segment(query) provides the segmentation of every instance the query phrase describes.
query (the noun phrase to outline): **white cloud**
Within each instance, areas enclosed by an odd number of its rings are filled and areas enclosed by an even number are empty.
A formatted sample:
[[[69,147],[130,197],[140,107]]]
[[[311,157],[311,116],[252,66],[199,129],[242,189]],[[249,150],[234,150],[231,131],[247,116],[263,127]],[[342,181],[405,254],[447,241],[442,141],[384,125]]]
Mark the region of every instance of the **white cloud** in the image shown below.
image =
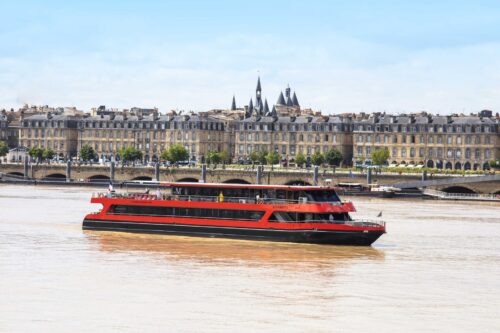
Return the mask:
[[[245,36],[232,34],[200,43],[162,44],[154,45],[148,44],[129,50],[107,48],[92,53],[36,55],[25,55],[14,58],[0,58],[0,106],[10,107],[25,102],[34,104],[73,105],[85,109],[102,104],[115,107],[156,106],[165,111],[173,108],[201,110],[217,107],[228,107],[234,92],[239,105],[246,104],[254,93],[257,71],[261,74],[264,93],[271,104],[275,102],[279,92],[288,83],[296,90],[301,104],[329,113],[385,110],[389,112],[414,111],[423,109],[443,113],[478,110],[483,108],[500,109],[498,98],[500,90],[500,44],[487,44],[413,51],[334,36],[319,44],[312,36],[309,44],[295,44],[285,40],[277,40],[271,36]]]

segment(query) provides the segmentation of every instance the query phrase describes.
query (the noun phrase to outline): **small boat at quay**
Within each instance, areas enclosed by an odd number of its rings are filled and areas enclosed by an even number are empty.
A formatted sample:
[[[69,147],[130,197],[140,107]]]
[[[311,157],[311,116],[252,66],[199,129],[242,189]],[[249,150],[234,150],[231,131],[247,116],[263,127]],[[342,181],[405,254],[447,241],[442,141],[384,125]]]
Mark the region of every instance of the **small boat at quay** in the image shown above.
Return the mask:
[[[256,240],[324,244],[369,246],[386,232],[385,223],[381,221],[353,220],[349,213],[356,211],[352,202],[342,201],[333,187],[207,183],[186,183],[157,183],[155,193],[116,193],[111,186],[107,193],[95,193],[91,199],[91,203],[101,204],[102,208],[97,212],[86,215],[83,222],[83,229],[166,234],[207,237],[221,237]]]

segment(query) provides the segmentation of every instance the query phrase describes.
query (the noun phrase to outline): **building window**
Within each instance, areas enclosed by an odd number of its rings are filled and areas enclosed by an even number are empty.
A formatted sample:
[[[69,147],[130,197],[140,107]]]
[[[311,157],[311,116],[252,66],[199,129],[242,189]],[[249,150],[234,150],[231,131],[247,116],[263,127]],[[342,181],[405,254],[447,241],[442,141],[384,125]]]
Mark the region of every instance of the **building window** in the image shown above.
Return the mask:
[[[397,157],[397,148],[392,148],[392,157]]]
[[[401,151],[401,155],[402,157],[406,157],[406,148],[402,148]]]

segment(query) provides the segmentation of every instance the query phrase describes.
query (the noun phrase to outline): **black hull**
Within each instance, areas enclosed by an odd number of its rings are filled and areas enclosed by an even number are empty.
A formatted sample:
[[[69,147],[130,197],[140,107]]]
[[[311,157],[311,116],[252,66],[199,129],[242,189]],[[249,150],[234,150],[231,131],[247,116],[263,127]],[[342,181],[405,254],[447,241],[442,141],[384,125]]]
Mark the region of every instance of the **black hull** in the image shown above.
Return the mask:
[[[329,231],[307,230],[278,230],[247,228],[222,227],[176,224],[142,223],[134,222],[93,220],[85,219],[83,225],[83,230],[96,230],[115,231],[177,235],[205,237],[216,237],[255,240],[319,244],[368,246],[377,240],[385,231]]]

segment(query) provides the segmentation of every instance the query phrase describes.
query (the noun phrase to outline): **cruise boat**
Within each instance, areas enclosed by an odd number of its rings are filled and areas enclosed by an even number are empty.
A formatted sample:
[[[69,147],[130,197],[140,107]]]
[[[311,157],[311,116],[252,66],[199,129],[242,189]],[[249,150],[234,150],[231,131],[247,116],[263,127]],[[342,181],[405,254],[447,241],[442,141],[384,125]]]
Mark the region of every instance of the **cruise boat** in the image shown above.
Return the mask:
[[[370,245],[385,233],[385,223],[380,221],[353,220],[350,215],[355,209],[352,203],[341,200],[333,187],[204,183],[164,183],[158,184],[155,194],[148,193],[116,193],[112,191],[94,194],[91,199],[91,203],[102,204],[102,210],[86,215],[83,222],[83,229],[168,234],[210,237],[223,237],[243,239],[341,245]]]

